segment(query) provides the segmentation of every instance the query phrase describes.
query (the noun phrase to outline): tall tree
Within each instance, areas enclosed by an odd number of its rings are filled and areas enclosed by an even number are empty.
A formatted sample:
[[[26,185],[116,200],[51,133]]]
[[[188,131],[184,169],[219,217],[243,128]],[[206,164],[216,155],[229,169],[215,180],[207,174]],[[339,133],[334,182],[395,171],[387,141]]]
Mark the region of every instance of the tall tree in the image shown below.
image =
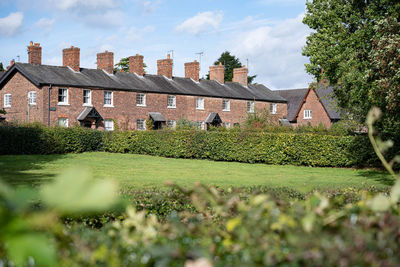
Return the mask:
[[[114,71],[121,71],[121,70],[125,72],[129,72],[129,57],[125,57],[127,58],[122,58],[119,62],[115,64]],[[144,72],[145,74],[145,69],[147,66],[144,62],[143,65]]]
[[[233,79],[233,69],[237,68],[241,68],[243,66],[239,59],[237,58],[233,55],[231,55],[229,51],[224,51],[221,55],[214,63],[214,65],[219,65],[221,62],[225,67],[225,71],[224,78],[225,82],[231,82]],[[255,76],[248,76],[248,83],[251,84],[257,76],[258,75],[253,75]],[[207,74],[207,79],[209,79],[209,74]]]
[[[358,0],[313,0],[306,3],[307,11],[303,22],[309,26],[313,31],[307,39],[303,54],[309,57],[310,63],[306,65],[307,71],[319,80],[326,79],[334,88],[334,92],[339,101],[339,105],[350,113],[361,122],[365,121],[366,115],[372,106],[378,106],[383,112],[383,117],[378,128],[387,138],[394,139],[400,147],[400,22],[400,2],[389,0],[372,1]]]
[[[0,71],[4,71],[3,63],[0,62]]]

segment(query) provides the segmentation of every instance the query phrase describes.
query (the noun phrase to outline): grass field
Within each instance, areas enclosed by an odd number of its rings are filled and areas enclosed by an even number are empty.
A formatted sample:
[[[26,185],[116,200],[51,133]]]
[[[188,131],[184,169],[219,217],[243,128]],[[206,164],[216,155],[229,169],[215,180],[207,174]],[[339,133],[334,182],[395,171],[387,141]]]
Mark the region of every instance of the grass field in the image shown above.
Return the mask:
[[[0,156],[0,179],[13,184],[38,184],[49,180],[64,170],[70,168],[88,168],[96,178],[113,178],[121,183],[139,187],[162,187],[167,180],[186,186],[192,186],[196,182],[224,187],[236,187],[262,185],[277,187],[290,187],[305,192],[317,188],[323,189],[351,187],[365,187],[373,185],[379,187],[383,187],[391,185],[393,181],[390,176],[379,171],[330,168],[319,168],[288,166],[282,166],[258,164],[249,164],[230,162],[216,162],[203,160],[173,159],[131,154],[116,154],[98,152],[92,153],[57,155],[9,156]]]

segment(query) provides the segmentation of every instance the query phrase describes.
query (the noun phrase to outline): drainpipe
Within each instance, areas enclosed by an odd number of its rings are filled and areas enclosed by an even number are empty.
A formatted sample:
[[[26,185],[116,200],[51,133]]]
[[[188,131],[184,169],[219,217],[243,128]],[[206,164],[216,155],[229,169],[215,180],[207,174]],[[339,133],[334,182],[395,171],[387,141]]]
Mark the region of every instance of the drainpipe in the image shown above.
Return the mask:
[[[50,84],[50,86],[48,88],[48,126],[50,126],[50,94],[52,86],[52,84]]]

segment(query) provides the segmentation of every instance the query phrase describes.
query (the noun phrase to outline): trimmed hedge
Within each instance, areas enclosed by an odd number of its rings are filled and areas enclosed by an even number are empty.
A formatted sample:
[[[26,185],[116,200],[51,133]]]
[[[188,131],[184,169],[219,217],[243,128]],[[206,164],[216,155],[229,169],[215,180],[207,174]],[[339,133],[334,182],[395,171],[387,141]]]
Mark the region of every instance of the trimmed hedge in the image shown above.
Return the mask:
[[[311,166],[349,167],[356,166],[377,166],[377,158],[366,136],[337,136],[314,134],[273,133],[261,132],[231,131],[173,131],[169,130],[159,131],[116,131],[112,133],[93,130],[81,127],[63,128],[44,127],[37,124],[30,125],[0,125],[0,155],[29,154],[48,154],[79,153],[93,151],[105,151],[115,153],[133,153],[175,158],[183,158],[206,159],[218,161],[232,161],[250,163],[285,164]]]
[[[0,126],[0,155],[36,154],[52,154],[75,153],[80,153],[90,151],[102,151],[103,143],[102,145],[103,132],[88,129],[81,127],[64,128],[58,127],[44,127],[40,124],[18,125],[19,126],[5,124],[5,125]]]
[[[144,132],[116,132],[104,137],[104,151],[116,153],[125,153],[144,154],[164,157],[206,159],[221,161],[231,161],[251,163],[282,164],[313,166],[346,167],[372,165],[378,161],[366,136],[338,136],[307,134],[298,134],[255,132],[239,132],[235,131],[219,132],[189,131],[148,131]]]

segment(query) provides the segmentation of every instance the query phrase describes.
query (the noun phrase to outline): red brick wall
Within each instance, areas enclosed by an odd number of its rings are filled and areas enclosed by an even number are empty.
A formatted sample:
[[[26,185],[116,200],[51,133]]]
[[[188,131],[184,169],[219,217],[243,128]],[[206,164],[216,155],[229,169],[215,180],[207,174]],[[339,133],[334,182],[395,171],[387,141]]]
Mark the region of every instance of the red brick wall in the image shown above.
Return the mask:
[[[225,68],[221,63],[218,65],[214,66],[210,66],[209,69],[210,76],[210,80],[218,81],[219,83],[224,84],[224,72]]]
[[[111,74],[113,73],[114,63],[114,53],[112,52],[105,51],[105,52],[97,54],[97,68],[100,69],[104,70],[109,73]]]
[[[40,46],[40,44],[36,43],[35,44],[31,43],[29,47],[28,45],[28,62],[31,64],[41,64],[42,60],[42,49]]]
[[[63,65],[64,67],[68,66],[74,70],[75,71],[79,72],[80,70],[80,48],[75,47],[71,46],[71,48],[69,48],[63,49]]]
[[[136,56],[133,56],[129,57],[129,72],[131,73],[135,73],[141,76],[143,76],[144,72],[144,57],[140,55],[136,54]]]
[[[233,70],[233,80],[231,81],[239,83],[245,86],[249,85],[248,84],[248,69],[244,67],[242,68],[237,68]]]
[[[186,63],[184,64],[185,68],[185,78],[190,78],[197,82],[199,81],[199,76],[200,66],[199,62],[195,61],[193,62]]]
[[[173,60],[171,59],[170,58],[169,54],[167,59],[158,60],[157,63],[157,74],[163,76],[161,75],[168,77],[168,78],[172,78],[173,72]]]
[[[302,106],[298,115],[297,121],[297,125],[295,126],[302,125],[307,125],[310,123],[312,127],[313,126],[317,126],[321,123],[327,127],[328,128],[330,128],[331,124],[332,124],[330,119],[314,90],[311,90],[307,96],[305,102]],[[312,110],[312,118],[310,119],[304,119],[304,110]]]
[[[176,95],[176,108],[167,108],[167,94],[146,93],[146,107],[140,107],[136,105],[136,92],[124,91],[113,91],[113,101],[114,107],[104,107],[104,92],[109,90],[97,89],[91,89],[92,104],[104,119],[115,119],[121,129],[136,129],[136,123],[137,119],[147,119],[149,112],[159,112],[164,116],[166,120],[173,120],[177,121],[182,118],[195,122],[198,121],[205,121],[210,112],[217,112],[220,116],[223,122],[229,122],[233,128],[234,123],[242,123],[247,117],[247,100],[230,100],[230,111],[222,111],[222,98],[218,98],[204,97],[204,110],[196,110],[196,96],[190,96]],[[0,92],[0,102],[2,108],[4,94],[11,92],[12,96],[12,107],[7,110],[7,121],[27,121],[27,107],[28,91],[37,91],[37,105],[30,109],[30,122],[37,121],[47,125],[48,103],[48,86],[39,89],[19,73],[17,73],[5,86]],[[52,87],[50,94],[51,96],[50,106],[56,108],[56,111],[50,111],[50,117],[51,125],[58,125],[58,118],[68,118],[69,122],[69,127],[79,123],[77,118],[85,108],[83,105],[83,88],[68,88],[68,106],[58,105],[58,87]],[[277,103],[277,115],[272,115],[279,119],[285,114],[287,108],[285,103]],[[269,109],[270,102],[256,102],[256,111],[260,112],[264,109]],[[104,127],[101,124],[100,129]]]
[[[0,92],[0,108],[4,108],[4,94],[12,94],[11,108],[5,108],[7,121],[28,122],[28,92],[32,91],[36,91],[37,98],[36,105],[31,105],[29,109],[29,122],[43,122],[43,90],[38,88],[17,71],[16,73],[10,80],[3,88]]]

